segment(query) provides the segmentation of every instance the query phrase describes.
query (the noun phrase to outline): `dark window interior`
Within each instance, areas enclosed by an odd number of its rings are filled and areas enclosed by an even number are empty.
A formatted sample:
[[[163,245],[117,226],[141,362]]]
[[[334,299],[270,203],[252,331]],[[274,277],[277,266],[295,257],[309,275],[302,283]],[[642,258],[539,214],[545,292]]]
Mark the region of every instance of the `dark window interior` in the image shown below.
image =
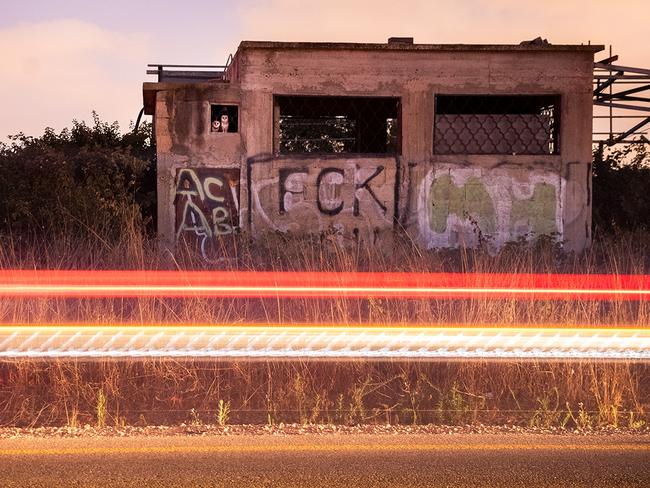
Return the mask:
[[[238,107],[233,105],[223,105],[213,104],[211,107],[211,132],[227,132],[234,133],[238,132]]]
[[[435,102],[434,154],[517,154],[546,155],[559,153],[559,131],[560,97],[555,95],[437,95]]]
[[[400,98],[359,97],[277,96],[275,100],[276,106],[276,143],[276,151],[280,153],[349,153],[392,154],[399,153],[400,131]]]

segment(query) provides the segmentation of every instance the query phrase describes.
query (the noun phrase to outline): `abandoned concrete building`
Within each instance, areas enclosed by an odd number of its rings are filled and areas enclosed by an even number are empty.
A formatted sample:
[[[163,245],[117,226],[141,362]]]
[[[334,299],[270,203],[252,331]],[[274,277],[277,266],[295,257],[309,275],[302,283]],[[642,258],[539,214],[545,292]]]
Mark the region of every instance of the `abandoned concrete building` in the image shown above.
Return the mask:
[[[158,226],[161,239],[172,246],[178,239],[193,240],[207,259],[219,254],[217,241],[241,230],[259,238],[270,232],[333,233],[342,240],[377,243],[396,232],[405,233],[425,249],[476,245],[480,238],[496,249],[510,241],[549,235],[564,243],[565,249],[580,250],[589,245],[591,228],[592,88],[594,56],[603,46],[538,44],[506,45],[415,45],[410,38],[392,38],[385,44],[262,42],[243,41],[224,67],[187,67],[176,65],[152,65],[159,82],[143,83],[145,113],[154,116],[158,169]]]

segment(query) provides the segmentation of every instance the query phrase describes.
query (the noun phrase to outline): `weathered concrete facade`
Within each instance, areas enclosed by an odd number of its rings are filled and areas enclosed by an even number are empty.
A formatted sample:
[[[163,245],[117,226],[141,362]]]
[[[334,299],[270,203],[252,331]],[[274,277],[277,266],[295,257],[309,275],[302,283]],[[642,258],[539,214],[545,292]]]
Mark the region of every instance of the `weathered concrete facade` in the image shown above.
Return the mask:
[[[158,153],[158,226],[161,239],[171,245],[182,236],[196,238],[208,256],[212,240],[240,229],[261,237],[270,230],[296,233],[335,232],[342,240],[363,238],[372,242],[396,231],[407,233],[425,249],[474,244],[482,237],[495,248],[513,240],[546,234],[558,237],[569,250],[581,250],[590,243],[591,211],[592,59],[601,46],[509,46],[242,42],[222,80],[144,84],[145,111],[154,116]],[[369,97],[394,99],[399,112],[394,118],[398,143],[383,155],[342,151],[331,154],[282,151],[279,97]],[[542,96],[557,97],[552,122],[556,135],[545,154],[506,153],[496,140],[485,155],[473,150],[449,152],[436,150],[436,124],[453,132],[455,125],[466,124],[450,140],[457,145],[475,125],[484,140],[492,138],[491,126],[505,138],[520,138],[519,145],[539,139],[540,129],[525,126],[531,119],[550,135],[547,115],[509,115],[505,108],[494,118],[489,107],[474,115],[465,110],[437,120],[438,96],[458,95],[453,100],[479,100],[491,104]],[[211,131],[211,112],[214,106],[236,106],[238,133]],[[331,117],[333,128],[339,119]]]

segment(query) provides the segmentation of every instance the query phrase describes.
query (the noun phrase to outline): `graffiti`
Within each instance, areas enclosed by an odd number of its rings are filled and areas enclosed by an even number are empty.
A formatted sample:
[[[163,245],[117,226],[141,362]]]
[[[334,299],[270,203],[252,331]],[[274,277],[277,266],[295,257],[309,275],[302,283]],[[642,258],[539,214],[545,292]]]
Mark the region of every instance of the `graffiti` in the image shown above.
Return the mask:
[[[561,208],[563,180],[558,174],[546,171],[517,168],[506,168],[489,169],[458,167],[451,165],[440,165],[435,169],[430,171],[421,183],[418,201],[418,219],[421,238],[429,248],[440,248],[460,245],[475,246],[482,237],[496,249],[507,242],[523,238],[533,238],[543,235],[560,235],[562,230],[561,219]]]
[[[536,236],[543,235],[550,235],[559,231],[558,225],[556,223],[556,187],[547,183],[539,183],[534,186],[533,194],[531,198],[527,199],[514,199],[512,203],[510,218],[511,232],[516,233],[522,233],[516,229],[519,222],[525,227],[527,225],[530,233]]]
[[[239,169],[201,168],[192,169],[188,168],[178,169],[174,204],[176,215],[176,240],[195,241],[203,258],[207,260],[215,260],[222,256],[224,249],[219,241],[219,237],[235,233],[238,226],[239,212]]]
[[[434,232],[441,233],[446,231],[449,214],[461,216],[472,216],[483,230],[490,233],[494,232],[496,224],[495,211],[491,198],[481,181],[475,177],[470,177],[464,185],[459,187],[454,184],[450,175],[443,175],[433,181],[429,195],[428,207],[430,211],[429,218],[429,225]]]
[[[331,216],[339,214],[343,209],[344,203],[341,197],[341,186],[344,180],[344,170],[337,168],[325,168],[319,172],[316,182],[317,192],[317,205],[320,212]]]
[[[359,205],[360,201],[358,195],[358,190],[364,190],[368,192],[368,193],[379,207],[380,207],[384,214],[388,211],[386,206],[377,196],[369,184],[373,180],[384,171],[384,167],[380,165],[374,171],[371,175],[361,182],[356,182],[354,202],[354,215],[359,217]],[[359,173],[355,173],[355,181],[357,176],[359,176]]]
[[[280,187],[284,190],[280,193],[279,206],[279,210],[280,214],[283,214],[294,206],[294,197],[296,204],[304,200],[305,193],[304,184],[304,178],[308,175],[308,170],[304,167],[298,168],[283,168],[279,170],[279,181]]]
[[[268,166],[261,164],[253,165],[251,177],[252,207],[252,224],[255,231],[274,230],[283,232],[318,233],[331,230],[353,237],[361,235],[376,235],[379,231],[392,228],[393,215],[391,211],[394,194],[394,184],[395,168],[386,166],[386,158],[375,160],[370,159],[362,165],[349,160],[328,160],[328,166],[312,166],[292,160],[279,160]]]
[[[508,242],[548,235],[562,238],[562,204],[565,181],[557,172],[527,167],[502,166],[494,168],[437,164],[418,183],[414,212],[420,241],[426,248],[442,248],[460,246],[474,246],[483,241],[494,251]],[[387,164],[387,158],[369,158],[360,163],[357,159],[329,158],[320,165],[294,159],[280,159],[250,164],[248,180],[250,184],[250,230],[255,234],[278,231],[298,234],[332,234],[342,243],[346,238],[356,242],[359,238],[375,244],[384,231],[393,230],[396,189],[396,165]],[[206,260],[217,260],[224,256],[224,236],[234,233],[239,226],[239,169],[186,168],[178,170],[175,189],[176,239],[193,242]]]

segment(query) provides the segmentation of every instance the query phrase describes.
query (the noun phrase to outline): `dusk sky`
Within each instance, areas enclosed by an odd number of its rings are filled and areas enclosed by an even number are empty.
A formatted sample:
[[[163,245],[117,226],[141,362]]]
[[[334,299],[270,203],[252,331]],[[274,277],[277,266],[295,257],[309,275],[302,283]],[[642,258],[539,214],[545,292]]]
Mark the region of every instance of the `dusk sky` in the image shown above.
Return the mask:
[[[223,64],[241,40],[385,42],[389,36],[413,36],[416,43],[515,43],[541,36],[556,44],[612,44],[620,64],[650,68],[650,45],[647,41],[650,17],[650,3],[646,0],[625,0],[617,3],[601,0],[547,0],[543,1],[501,0],[413,1],[359,0],[298,1],[294,0],[240,1],[205,0],[159,1],[113,0],[102,3],[85,0],[35,0],[31,1],[1,0],[0,31],[0,141],[18,132],[39,136],[47,125],[57,130],[71,125],[72,119],[91,121],[91,110],[97,111],[102,119],[111,122],[117,119],[124,130],[135,119],[142,105],[141,85],[143,81],[156,81],[145,74],[146,63],[195,64]]]

